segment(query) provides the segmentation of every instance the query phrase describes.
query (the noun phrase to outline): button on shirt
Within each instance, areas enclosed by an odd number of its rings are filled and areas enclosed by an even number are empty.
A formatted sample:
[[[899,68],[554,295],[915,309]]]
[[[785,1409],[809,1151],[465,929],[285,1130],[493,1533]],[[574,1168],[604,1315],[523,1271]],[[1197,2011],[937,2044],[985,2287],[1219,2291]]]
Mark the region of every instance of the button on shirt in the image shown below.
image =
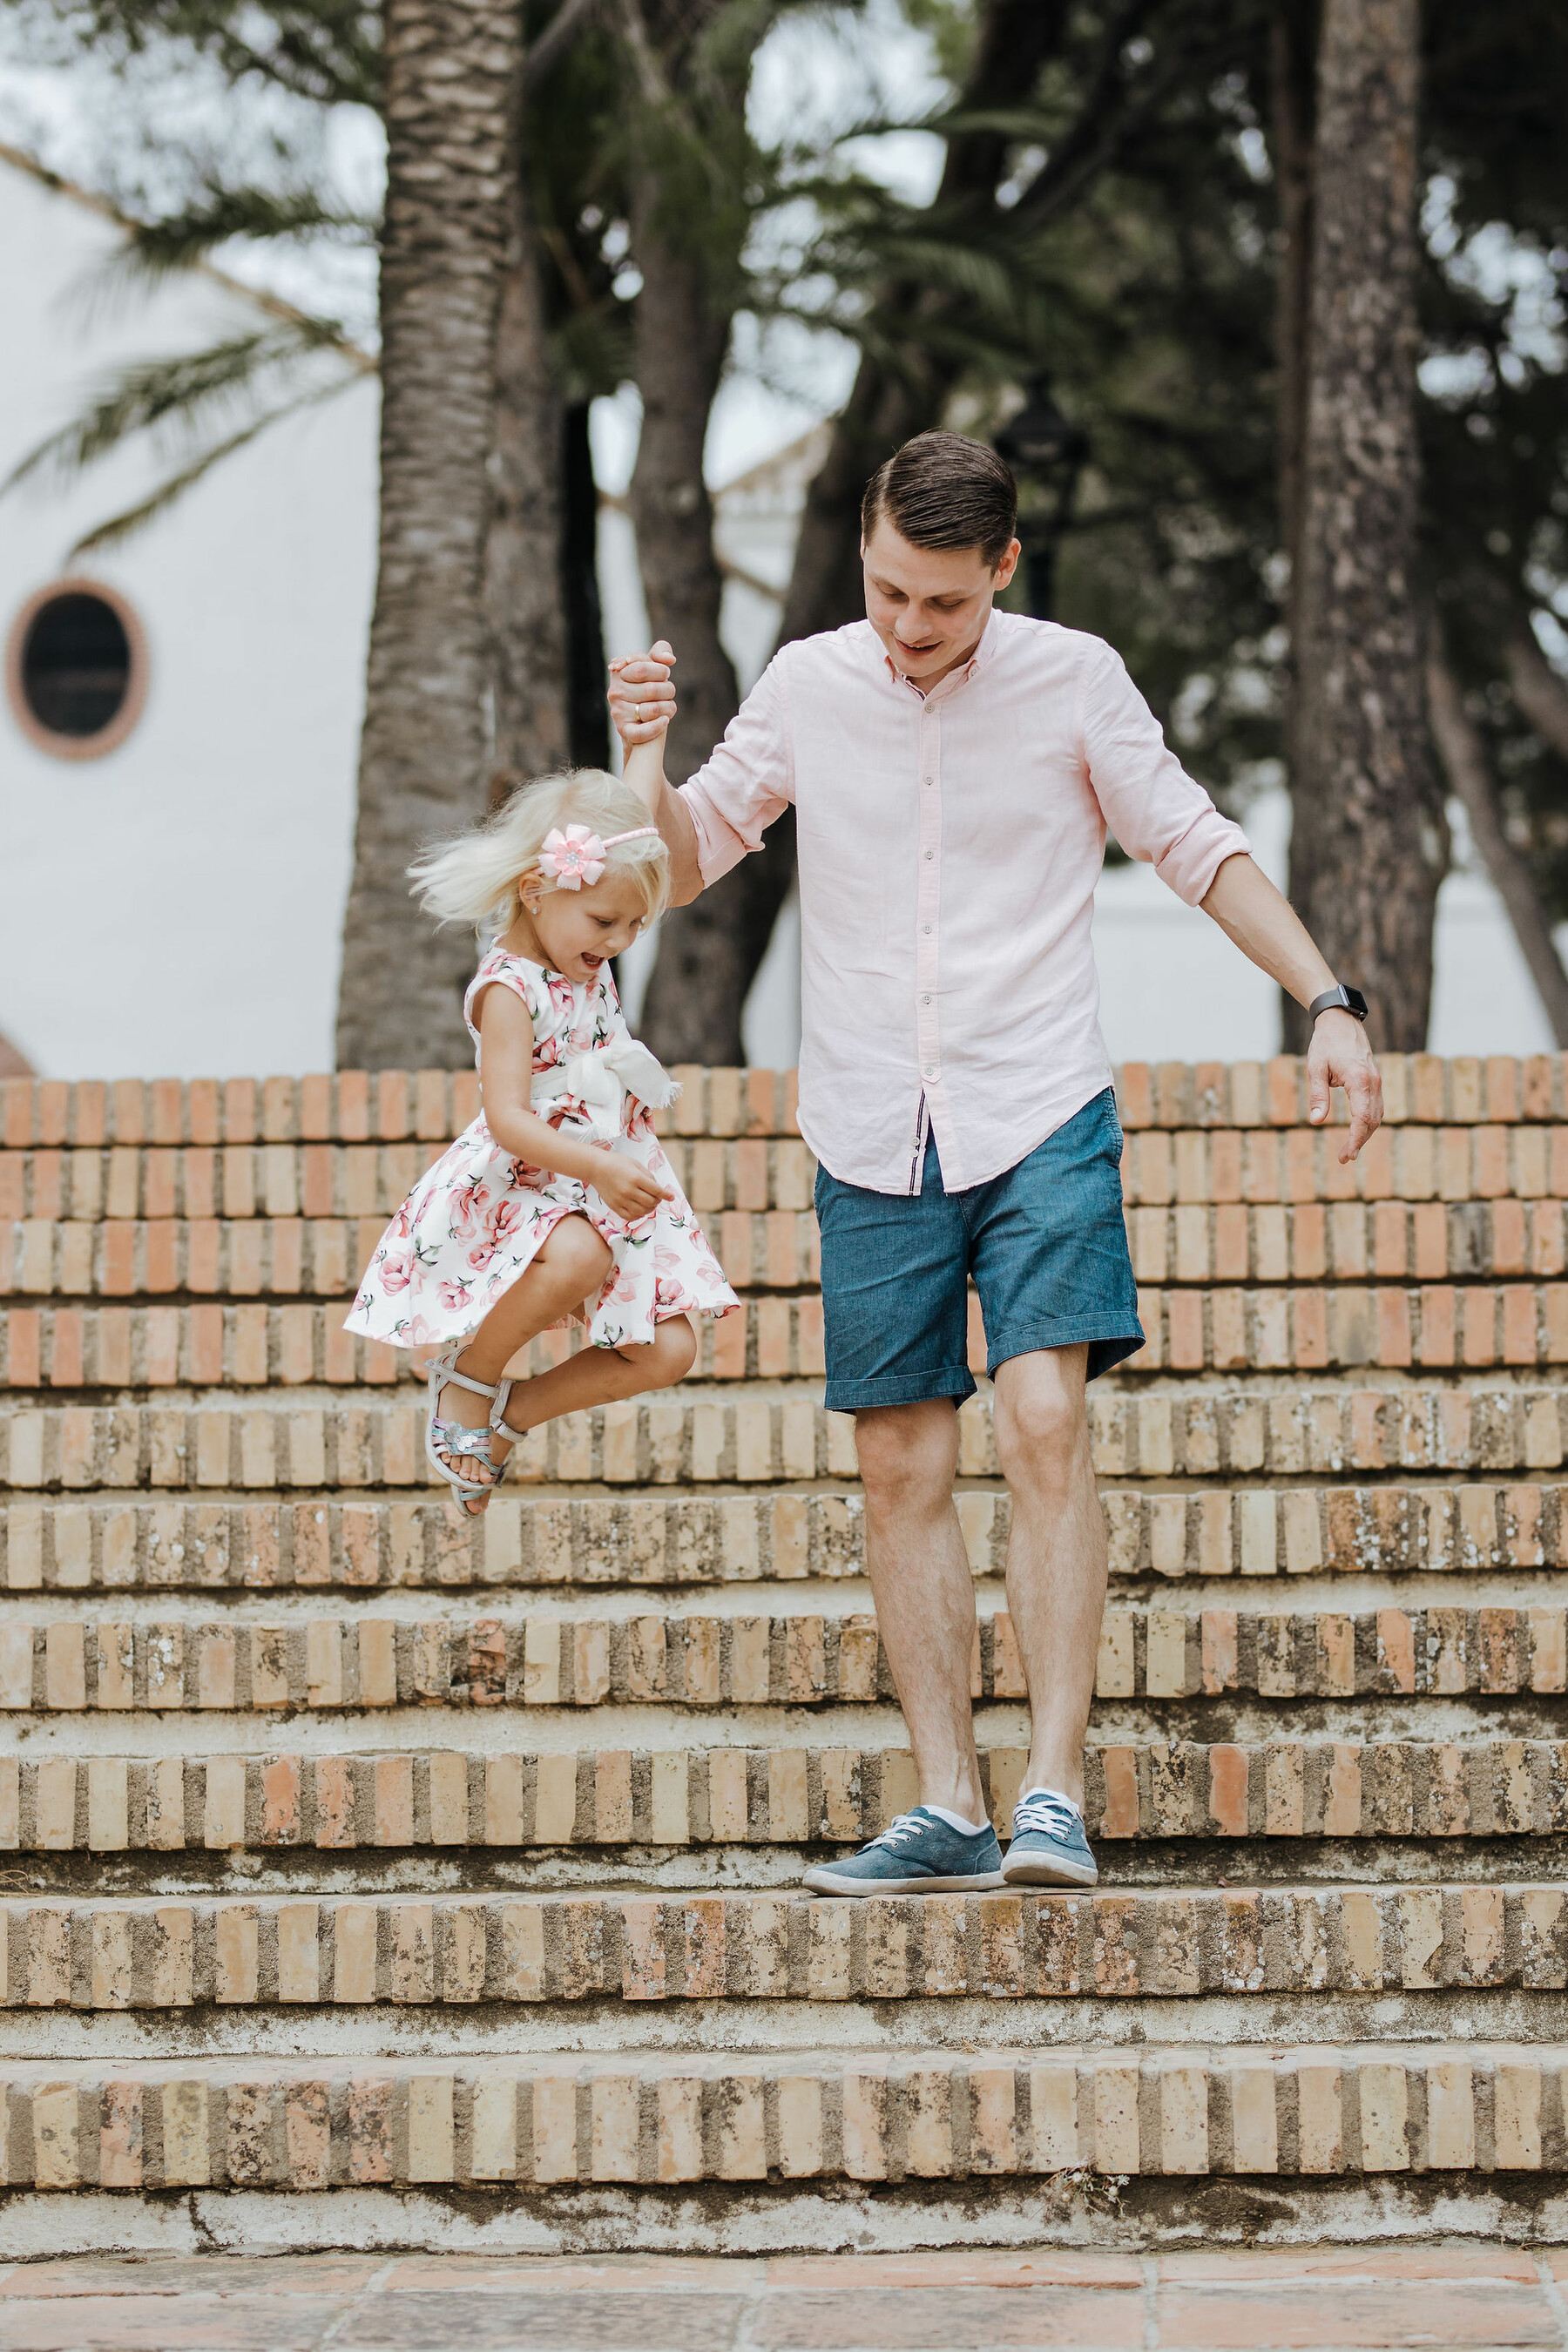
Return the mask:
[[[1091,941],[1092,902],[1108,830],[1190,905],[1202,900],[1225,858],[1247,849],[1247,838],[1181,766],[1115,651],[1096,637],[1013,614],[993,613],[973,656],[923,696],[897,672],[868,621],[785,646],[773,659],[707,763],[682,788],[707,885],[761,846],[763,831],[791,802],[796,808],[802,931],[801,1132],[825,1167],[841,1181],[888,1194],[918,1190],[928,1122],[949,1191],[965,1190],[1013,1168],[1110,1083]]]

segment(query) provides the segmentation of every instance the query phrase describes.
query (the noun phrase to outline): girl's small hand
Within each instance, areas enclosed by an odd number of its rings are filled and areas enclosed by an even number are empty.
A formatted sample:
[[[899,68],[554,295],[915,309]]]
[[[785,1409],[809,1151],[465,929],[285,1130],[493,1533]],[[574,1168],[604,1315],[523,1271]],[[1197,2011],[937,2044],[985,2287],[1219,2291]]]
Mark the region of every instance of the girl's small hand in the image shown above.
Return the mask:
[[[609,1211],[629,1223],[638,1222],[652,1213],[660,1202],[668,1201],[674,1196],[637,1162],[611,1150],[594,1152],[598,1164],[591,1182]]]

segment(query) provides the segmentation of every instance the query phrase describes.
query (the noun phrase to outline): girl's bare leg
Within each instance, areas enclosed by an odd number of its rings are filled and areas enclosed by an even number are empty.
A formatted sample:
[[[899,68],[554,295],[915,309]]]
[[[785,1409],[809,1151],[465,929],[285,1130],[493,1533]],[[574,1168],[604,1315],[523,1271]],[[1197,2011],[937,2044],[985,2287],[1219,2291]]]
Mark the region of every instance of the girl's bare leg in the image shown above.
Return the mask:
[[[456,1360],[457,1369],[490,1386],[500,1381],[508,1362],[529,1340],[578,1307],[602,1286],[612,1262],[611,1252],[584,1217],[573,1215],[561,1220],[522,1275],[497,1302]],[[488,1428],[489,1401],[453,1383],[443,1389],[438,1415],[481,1433]],[[443,1455],[466,1478],[480,1477],[496,1458],[489,1436],[480,1436],[472,1454]]]
[[[675,1384],[689,1371],[697,1351],[697,1338],[689,1318],[675,1316],[658,1324],[653,1342],[609,1349],[587,1346],[541,1375],[515,1385],[505,1416],[505,1427],[520,1435],[562,1414]]]

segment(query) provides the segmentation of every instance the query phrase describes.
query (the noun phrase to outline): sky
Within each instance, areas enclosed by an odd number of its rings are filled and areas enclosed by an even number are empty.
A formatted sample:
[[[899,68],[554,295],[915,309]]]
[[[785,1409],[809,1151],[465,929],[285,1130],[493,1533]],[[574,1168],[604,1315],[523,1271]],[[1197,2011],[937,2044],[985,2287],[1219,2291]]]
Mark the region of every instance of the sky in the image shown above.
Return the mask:
[[[350,206],[374,213],[384,183],[382,125],[367,109],[343,107],[322,112],[275,91],[234,91],[204,59],[165,47],[121,69],[105,55],[71,53],[46,61],[47,15],[41,8],[0,17],[0,140],[26,151],[63,175],[138,209],[169,203],[204,162],[265,178],[289,155],[314,179],[324,172]],[[927,38],[910,28],[891,0],[868,0],[861,11],[810,10],[784,18],[761,47],[753,68],[750,114],[760,139],[845,129],[873,112],[915,121],[945,94]],[[855,350],[842,335],[782,324],[762,335],[753,320],[738,321],[731,368],[710,417],[706,471],[718,485],[785,446],[842,404],[854,372]],[[231,275],[341,320],[364,342],[375,340],[374,261],[368,249],[317,244],[289,249],[232,243],[213,257]],[[910,131],[848,142],[850,159],[917,201],[930,194],[941,168],[942,146],[932,134]],[[625,488],[635,455],[640,410],[634,387],[597,404],[593,422],[596,472],[611,496]]]

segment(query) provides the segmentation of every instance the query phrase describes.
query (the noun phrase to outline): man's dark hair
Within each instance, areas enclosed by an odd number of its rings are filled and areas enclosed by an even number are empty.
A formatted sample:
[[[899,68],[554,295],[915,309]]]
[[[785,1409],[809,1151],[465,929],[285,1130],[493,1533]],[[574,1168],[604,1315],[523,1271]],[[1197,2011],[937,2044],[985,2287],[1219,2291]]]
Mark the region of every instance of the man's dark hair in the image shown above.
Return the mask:
[[[1016,484],[1009,467],[988,444],[948,431],[928,431],[910,439],[879,467],[866,487],[861,509],[862,534],[868,541],[878,520],[885,517],[900,536],[915,547],[934,551],[976,549],[987,567],[994,571],[1015,534],[1017,506]]]

